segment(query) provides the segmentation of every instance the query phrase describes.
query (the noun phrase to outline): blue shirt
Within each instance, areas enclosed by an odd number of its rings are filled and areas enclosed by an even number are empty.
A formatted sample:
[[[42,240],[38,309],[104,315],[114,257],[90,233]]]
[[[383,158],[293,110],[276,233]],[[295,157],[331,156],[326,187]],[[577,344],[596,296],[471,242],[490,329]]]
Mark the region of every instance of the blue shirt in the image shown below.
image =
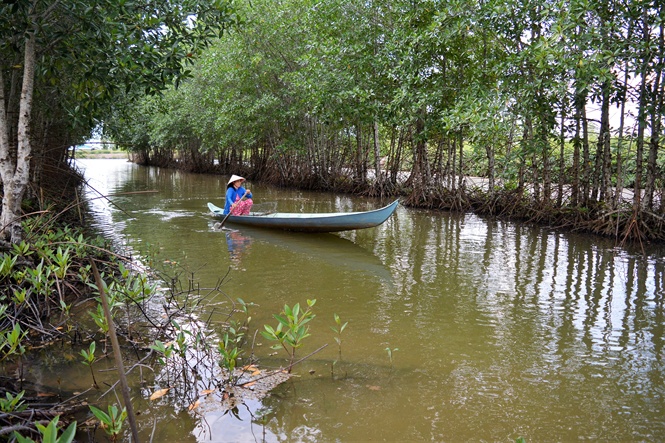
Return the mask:
[[[228,186],[226,193],[226,199],[223,214],[227,215],[230,211],[231,205],[236,202],[236,198],[242,198],[247,190],[241,185],[237,190],[232,186]],[[247,194],[246,198],[252,198],[251,192]]]

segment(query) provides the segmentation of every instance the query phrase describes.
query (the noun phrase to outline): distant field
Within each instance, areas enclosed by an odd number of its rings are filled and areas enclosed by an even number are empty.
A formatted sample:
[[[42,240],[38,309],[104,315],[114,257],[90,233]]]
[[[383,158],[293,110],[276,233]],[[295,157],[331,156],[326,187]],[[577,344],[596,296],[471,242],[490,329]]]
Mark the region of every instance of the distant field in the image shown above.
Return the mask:
[[[75,158],[84,159],[96,158],[99,159],[108,159],[129,158],[129,153],[125,151],[114,150],[104,149],[77,149],[75,152]]]

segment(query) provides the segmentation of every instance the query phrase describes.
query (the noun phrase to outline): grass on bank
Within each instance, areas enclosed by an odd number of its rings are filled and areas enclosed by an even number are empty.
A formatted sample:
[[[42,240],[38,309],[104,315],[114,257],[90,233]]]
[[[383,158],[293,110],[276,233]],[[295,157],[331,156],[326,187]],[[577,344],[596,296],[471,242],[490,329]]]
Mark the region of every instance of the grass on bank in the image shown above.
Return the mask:
[[[77,159],[96,159],[119,158],[124,158],[128,159],[130,156],[129,152],[127,151],[115,149],[76,149],[73,154],[73,157]]]

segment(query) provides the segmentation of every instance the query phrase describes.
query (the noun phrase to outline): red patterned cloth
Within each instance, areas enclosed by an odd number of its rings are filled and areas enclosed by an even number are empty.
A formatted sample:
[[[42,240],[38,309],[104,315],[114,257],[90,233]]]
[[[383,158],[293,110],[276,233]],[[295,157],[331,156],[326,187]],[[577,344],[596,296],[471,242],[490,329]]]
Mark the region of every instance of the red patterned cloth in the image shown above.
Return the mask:
[[[230,212],[232,216],[233,215],[249,215],[250,211],[254,201],[250,198],[250,199],[241,200],[238,196]]]

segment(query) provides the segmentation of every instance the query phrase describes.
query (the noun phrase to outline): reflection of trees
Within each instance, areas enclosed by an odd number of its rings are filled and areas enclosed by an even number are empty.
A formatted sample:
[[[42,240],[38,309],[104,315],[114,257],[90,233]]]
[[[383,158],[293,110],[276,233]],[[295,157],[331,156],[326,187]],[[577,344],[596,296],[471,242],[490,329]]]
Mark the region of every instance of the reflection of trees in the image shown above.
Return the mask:
[[[575,395],[580,383],[594,377],[628,384],[638,390],[648,408],[649,398],[654,396],[659,386],[644,378],[658,373],[663,347],[663,263],[653,257],[640,258],[612,248],[595,245],[584,238],[507,224],[470,215],[458,218],[421,216],[417,223],[401,223],[385,250],[386,262],[393,270],[400,293],[398,297],[384,296],[377,308],[377,322],[392,317],[384,312],[394,308],[389,305],[413,303],[412,314],[416,332],[429,352],[444,352],[431,345],[433,333],[442,335],[454,323],[456,336],[464,336],[466,344],[453,352],[469,353],[467,358],[461,358],[464,390],[469,387],[469,371],[488,385],[495,377],[500,389],[508,389],[514,377],[530,377],[550,383],[553,394],[570,397]],[[600,393],[588,403],[599,408],[608,400]],[[432,330],[432,316],[440,316],[442,324],[439,329]],[[515,390],[534,388],[528,384]]]

